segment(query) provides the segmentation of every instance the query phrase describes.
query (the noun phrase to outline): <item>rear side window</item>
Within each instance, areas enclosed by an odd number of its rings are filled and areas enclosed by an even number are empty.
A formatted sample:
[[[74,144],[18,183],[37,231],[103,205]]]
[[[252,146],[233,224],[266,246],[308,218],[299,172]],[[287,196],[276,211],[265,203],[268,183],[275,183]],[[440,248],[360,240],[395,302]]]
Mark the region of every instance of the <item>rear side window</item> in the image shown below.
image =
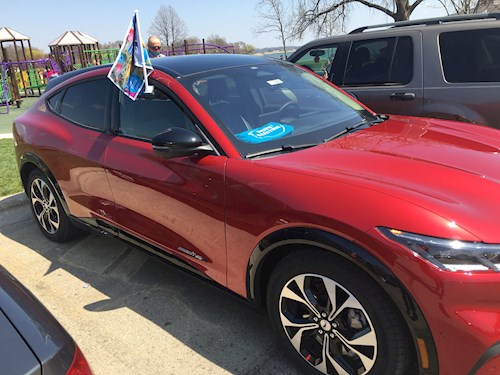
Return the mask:
[[[490,29],[472,30],[442,33],[439,37],[440,48],[443,70],[446,81],[453,83],[476,82],[500,82],[500,28]]]
[[[58,111],[61,116],[77,124],[97,129],[104,130],[106,126],[108,116],[110,112],[110,99],[112,83],[109,79],[104,78],[84,82],[68,87],[65,92],[60,102]],[[49,104],[52,110],[52,100],[54,100],[54,105],[57,105],[57,99],[58,93],[55,96],[49,99]]]
[[[400,85],[409,83],[413,76],[413,41],[408,35],[403,37],[396,37],[356,41],[352,43],[347,62],[345,75],[343,84],[347,86],[352,85]]]

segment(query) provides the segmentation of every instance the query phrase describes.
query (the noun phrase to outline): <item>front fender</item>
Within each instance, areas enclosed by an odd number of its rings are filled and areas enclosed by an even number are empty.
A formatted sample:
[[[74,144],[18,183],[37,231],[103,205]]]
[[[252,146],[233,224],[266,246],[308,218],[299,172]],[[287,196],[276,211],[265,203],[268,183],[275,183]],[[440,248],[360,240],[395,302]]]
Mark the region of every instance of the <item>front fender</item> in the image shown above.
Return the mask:
[[[387,294],[402,314],[412,336],[416,352],[421,353],[421,342],[425,343],[426,352],[429,362],[429,369],[438,369],[438,364],[435,344],[429,327],[420,308],[404,286],[390,270],[371,254],[356,244],[341,237],[318,229],[310,228],[286,228],[268,235],[255,247],[250,257],[247,269],[247,294],[250,301],[258,306],[265,306],[267,282],[276,264],[287,255],[297,249],[307,247],[318,248],[349,260],[369,275]],[[420,374],[432,374],[422,368]]]

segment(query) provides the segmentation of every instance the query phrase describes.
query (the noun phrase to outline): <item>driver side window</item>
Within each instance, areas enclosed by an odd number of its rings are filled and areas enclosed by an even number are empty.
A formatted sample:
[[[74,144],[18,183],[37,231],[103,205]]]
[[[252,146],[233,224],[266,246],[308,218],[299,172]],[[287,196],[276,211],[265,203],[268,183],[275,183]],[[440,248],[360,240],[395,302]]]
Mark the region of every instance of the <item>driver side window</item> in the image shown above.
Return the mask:
[[[182,109],[167,95],[155,87],[152,94],[142,94],[134,101],[122,94],[119,94],[120,110],[120,131],[122,135],[141,138],[151,140],[154,136],[164,132],[167,128],[177,127],[186,128],[194,131],[196,127]]]

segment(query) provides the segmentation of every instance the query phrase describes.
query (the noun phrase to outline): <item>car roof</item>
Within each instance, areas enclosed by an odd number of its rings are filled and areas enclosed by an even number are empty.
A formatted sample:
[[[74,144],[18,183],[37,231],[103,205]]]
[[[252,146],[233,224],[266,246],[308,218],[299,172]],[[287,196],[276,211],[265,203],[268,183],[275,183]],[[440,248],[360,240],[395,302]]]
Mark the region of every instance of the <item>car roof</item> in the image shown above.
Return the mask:
[[[183,55],[163,57],[151,59],[152,64],[154,69],[160,70],[176,78],[179,78],[193,74],[209,71],[240,66],[262,64],[277,60],[278,59],[268,58],[260,56],[233,54],[202,54],[198,55]],[[58,77],[51,79],[46,86],[46,92],[61,83],[73,77],[87,72],[105,67],[111,67],[112,64],[94,66],[68,72]]]
[[[500,18],[500,13],[481,13],[477,14],[466,14],[454,15],[443,17],[430,18],[395,22],[391,23],[371,25],[360,27],[351,31],[349,34],[361,33],[367,30],[374,29],[379,29],[383,28],[390,29],[414,26],[412,27],[419,26],[421,27],[426,26],[442,25],[459,22],[469,21],[489,20],[493,19],[498,21]]]
[[[45,88],[45,92],[49,91],[54,87],[63,82],[77,75],[82,74],[86,72],[94,70],[108,66],[111,67],[112,64],[107,64],[105,65],[98,65],[84,68],[64,73],[64,74],[55,78],[50,79]]]
[[[276,59],[267,58],[259,56],[236,54],[201,54],[199,55],[187,55],[164,57],[152,59],[152,64],[155,69],[161,70],[176,78],[184,77],[190,75],[209,71],[248,65],[264,64],[272,61],[276,61]]]

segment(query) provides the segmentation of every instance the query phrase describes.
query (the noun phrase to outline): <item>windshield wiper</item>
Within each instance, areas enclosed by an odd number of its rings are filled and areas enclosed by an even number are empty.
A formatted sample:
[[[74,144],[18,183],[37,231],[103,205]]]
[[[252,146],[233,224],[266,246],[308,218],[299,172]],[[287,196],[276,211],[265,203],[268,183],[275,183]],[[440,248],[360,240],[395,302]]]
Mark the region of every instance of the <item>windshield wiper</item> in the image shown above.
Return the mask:
[[[337,138],[343,135],[351,132],[364,126],[365,126],[369,127],[382,122],[386,120],[387,118],[386,116],[382,115],[378,115],[374,120],[370,121],[364,119],[360,122],[359,123],[349,127],[347,127],[332,136],[325,139],[324,140],[325,143]]]
[[[385,115],[377,115],[377,117],[371,121],[364,119],[360,122],[350,127],[347,127],[332,136],[327,138],[323,140],[324,143],[328,142],[345,134],[351,132],[364,126],[368,127],[383,122],[389,118]],[[247,158],[251,158],[259,156],[268,155],[276,153],[289,152],[312,147],[318,145],[318,143],[309,143],[311,144],[291,145],[283,145],[279,148],[271,149],[257,152],[253,153],[249,153],[244,156]]]
[[[251,153],[246,154],[245,158],[254,158],[252,157],[267,155],[276,153],[289,152],[312,147],[319,145],[316,143],[310,143],[312,144],[290,145],[283,145],[279,148],[272,149]]]

